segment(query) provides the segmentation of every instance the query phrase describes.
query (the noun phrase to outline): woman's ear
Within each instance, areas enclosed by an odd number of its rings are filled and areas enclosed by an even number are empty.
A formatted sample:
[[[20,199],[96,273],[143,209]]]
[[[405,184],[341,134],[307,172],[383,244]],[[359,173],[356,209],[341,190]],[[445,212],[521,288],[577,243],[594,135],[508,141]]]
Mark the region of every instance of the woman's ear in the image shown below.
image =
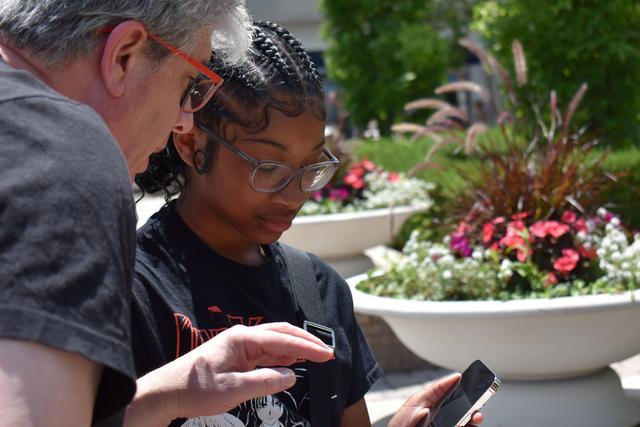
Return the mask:
[[[148,60],[145,48],[148,39],[146,30],[143,24],[137,21],[128,20],[121,23],[114,27],[110,32],[105,44],[100,61],[100,69],[105,86],[110,94],[115,97],[123,96],[128,86],[140,81],[140,77],[135,75],[135,71]]]
[[[192,168],[196,168],[196,166],[202,166],[200,165],[195,165],[194,160],[197,152],[203,152],[207,143],[207,139],[205,134],[201,130],[195,127],[192,130],[186,133],[179,133],[173,132],[172,136],[175,148],[185,164]]]

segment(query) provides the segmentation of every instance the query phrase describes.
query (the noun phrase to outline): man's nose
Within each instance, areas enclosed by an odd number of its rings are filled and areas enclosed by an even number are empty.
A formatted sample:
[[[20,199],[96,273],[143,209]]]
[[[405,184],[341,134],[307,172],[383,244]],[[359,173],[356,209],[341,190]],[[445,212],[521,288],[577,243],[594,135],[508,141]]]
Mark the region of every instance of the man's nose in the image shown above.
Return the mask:
[[[186,133],[190,131],[193,127],[193,113],[187,113],[181,110],[175,125],[173,131],[177,133]]]

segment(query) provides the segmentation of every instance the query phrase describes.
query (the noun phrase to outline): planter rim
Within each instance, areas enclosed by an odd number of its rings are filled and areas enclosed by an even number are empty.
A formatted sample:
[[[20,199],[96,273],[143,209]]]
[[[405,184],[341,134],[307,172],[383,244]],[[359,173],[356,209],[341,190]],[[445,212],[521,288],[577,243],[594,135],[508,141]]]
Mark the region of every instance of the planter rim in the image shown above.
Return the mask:
[[[430,318],[445,318],[484,317],[488,318],[521,316],[544,316],[552,313],[555,314],[583,312],[594,312],[613,309],[624,309],[633,306],[640,306],[640,290],[630,291],[617,294],[604,294],[551,298],[551,299],[542,298],[504,301],[418,301],[375,296],[363,292],[356,289],[356,284],[365,279],[368,275],[364,273],[347,279],[352,293],[356,311],[365,314],[371,314],[379,316],[396,316]]]
[[[402,214],[414,212],[419,212],[427,209],[429,205],[421,204],[414,205],[410,205],[394,206],[383,208],[351,212],[345,212],[328,214],[306,215],[297,216],[293,221],[294,224],[302,224],[322,222],[331,222],[346,221],[354,219],[360,219],[375,218],[387,216],[390,214]]]

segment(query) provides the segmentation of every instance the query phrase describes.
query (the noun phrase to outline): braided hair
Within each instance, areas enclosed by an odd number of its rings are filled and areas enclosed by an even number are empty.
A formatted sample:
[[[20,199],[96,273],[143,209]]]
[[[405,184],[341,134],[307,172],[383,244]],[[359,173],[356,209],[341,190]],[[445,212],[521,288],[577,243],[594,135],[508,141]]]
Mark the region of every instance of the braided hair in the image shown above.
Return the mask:
[[[221,137],[231,141],[225,130],[231,125],[238,125],[248,133],[259,133],[269,126],[271,113],[274,109],[289,117],[296,117],[308,111],[320,120],[325,121],[324,91],[322,82],[314,64],[300,42],[283,27],[273,22],[262,21],[253,23],[252,45],[245,61],[240,64],[229,65],[214,54],[208,67],[224,78],[224,83],[210,102],[194,115],[195,124],[202,123]],[[186,166],[176,149],[171,137],[164,151],[151,155],[147,170],[136,176],[135,183],[146,193],[154,193],[164,190],[166,201],[183,192],[186,181],[185,170]],[[203,166],[199,168],[199,173],[206,173],[210,167],[218,145],[209,139],[205,148]]]

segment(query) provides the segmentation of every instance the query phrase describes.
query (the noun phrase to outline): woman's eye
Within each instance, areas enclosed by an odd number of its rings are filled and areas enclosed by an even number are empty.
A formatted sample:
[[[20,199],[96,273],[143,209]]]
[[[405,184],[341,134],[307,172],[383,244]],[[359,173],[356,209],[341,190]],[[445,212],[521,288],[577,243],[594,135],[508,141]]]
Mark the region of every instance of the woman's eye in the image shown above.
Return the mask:
[[[260,172],[263,173],[273,173],[280,168],[276,165],[262,165],[260,168]]]

